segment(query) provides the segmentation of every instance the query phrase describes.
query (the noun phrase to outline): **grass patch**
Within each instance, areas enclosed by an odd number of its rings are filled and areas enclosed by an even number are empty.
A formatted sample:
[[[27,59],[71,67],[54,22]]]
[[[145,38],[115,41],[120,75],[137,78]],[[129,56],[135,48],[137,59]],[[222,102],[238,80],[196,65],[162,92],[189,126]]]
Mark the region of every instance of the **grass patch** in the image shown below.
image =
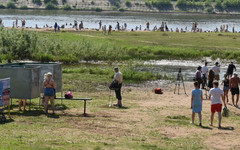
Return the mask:
[[[240,53],[239,49],[240,45],[240,35],[232,33],[207,33],[178,33],[144,32],[113,32],[113,34],[109,36],[104,36],[101,32],[93,31],[82,31],[81,33],[77,31],[69,31],[54,33],[53,31],[41,32],[42,33],[30,31],[9,29],[4,28],[0,30],[1,35],[0,40],[0,50],[3,55],[9,55],[14,59],[25,59],[47,61],[59,61],[68,64],[75,64],[82,60],[89,61],[102,61],[115,62],[117,57],[118,61],[135,60],[150,60],[173,59],[180,59],[189,60],[200,59],[204,57],[210,57],[213,59],[233,59],[240,62]],[[27,53],[22,53],[23,49]],[[14,37],[22,37],[17,39]]]

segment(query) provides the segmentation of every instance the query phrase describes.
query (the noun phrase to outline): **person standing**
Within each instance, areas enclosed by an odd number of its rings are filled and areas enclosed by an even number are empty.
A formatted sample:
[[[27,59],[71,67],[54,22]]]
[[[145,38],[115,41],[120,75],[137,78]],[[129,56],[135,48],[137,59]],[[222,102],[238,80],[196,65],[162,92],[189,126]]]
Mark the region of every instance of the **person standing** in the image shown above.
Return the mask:
[[[213,84],[214,88],[212,88],[209,92],[209,99],[211,99],[211,116],[210,120],[211,120],[210,126],[214,126],[213,125],[214,116],[215,112],[218,112],[218,121],[219,119],[218,124],[219,126],[217,127],[221,128],[221,120],[222,118],[221,113],[222,109],[222,105],[221,98],[223,102],[225,107],[226,107],[226,104],[224,98],[224,93],[219,87],[218,89],[218,84],[219,84],[217,80],[214,80]]]
[[[53,79],[52,78],[52,73],[50,72],[49,71],[46,75],[46,77],[43,84],[44,92],[44,99],[45,97],[44,104],[45,114],[48,114],[48,102],[50,98],[51,106],[53,114],[55,114],[55,107],[54,103],[55,89],[54,91],[55,87],[55,84]]]
[[[201,83],[202,85],[202,80],[201,71],[202,67],[200,65],[197,69],[197,71],[195,73],[195,79],[198,83],[198,88],[200,88]]]
[[[236,72],[236,68],[234,64],[232,63],[234,62],[231,62],[228,67],[227,72],[228,77],[232,77],[234,69]]]
[[[102,26],[102,21],[100,19],[99,24],[99,30],[101,30]]]
[[[75,19],[74,21],[74,26],[75,30],[78,30],[78,23]]]
[[[146,25],[148,31],[149,31],[150,23],[148,21]]]
[[[224,76],[224,79],[222,80],[224,95],[225,99],[227,99],[227,104],[229,100],[228,98],[229,86],[229,82],[230,82],[228,77],[226,73]]]
[[[79,25],[79,30],[80,30],[84,29],[83,22],[81,21]]]
[[[205,62],[205,66],[202,67],[202,79],[203,77],[202,89],[205,89],[205,85],[207,85],[207,81],[208,69],[207,64],[208,66],[208,62]]]
[[[23,103],[23,107],[25,112],[26,110],[26,99],[19,99],[19,111],[22,111],[21,107],[22,101]]]
[[[115,67],[114,70],[115,72],[114,79],[117,83],[117,88],[115,88],[116,99],[117,98],[118,99],[118,103],[115,105],[118,106],[120,109],[122,106],[122,102],[121,91],[123,78],[122,74],[119,70],[118,67]]]
[[[109,25],[108,35],[111,35],[112,27],[113,26]]]
[[[56,33],[58,25],[57,22],[55,22],[54,26],[54,30]]]
[[[212,68],[209,72],[208,77],[208,87],[209,89],[213,88],[213,84],[214,76],[215,76],[213,71]]]
[[[234,96],[237,95],[236,103],[236,107],[238,105],[239,97],[239,86],[240,80],[237,73],[235,72],[234,71],[234,75],[230,80],[230,85],[229,86],[231,91],[232,97],[232,103],[235,107],[235,103]]]
[[[193,90],[192,91],[191,103],[192,115],[192,122],[190,123],[194,124],[195,117],[195,113],[198,113],[199,119],[199,126],[202,126],[202,117],[201,113],[202,109],[203,95],[202,89],[201,91],[199,88],[199,84],[196,80],[196,82],[194,82],[194,85],[195,89]]]
[[[117,22],[117,26],[116,26],[118,31],[120,31],[120,26],[119,22]]]
[[[212,69],[214,73],[215,77],[213,78],[218,81],[219,81],[220,77],[219,78],[220,71],[220,67],[218,62],[216,62],[214,67]]]
[[[24,29],[26,22],[25,20],[22,20],[22,26]]]
[[[18,28],[18,19],[16,19],[16,28]]]

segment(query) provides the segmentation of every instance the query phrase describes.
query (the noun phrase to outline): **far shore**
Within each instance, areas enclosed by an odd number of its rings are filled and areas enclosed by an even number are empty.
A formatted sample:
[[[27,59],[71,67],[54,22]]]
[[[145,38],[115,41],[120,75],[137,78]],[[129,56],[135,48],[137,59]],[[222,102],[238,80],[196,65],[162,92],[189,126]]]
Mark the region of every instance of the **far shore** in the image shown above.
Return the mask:
[[[80,9],[64,10],[59,9],[53,10],[48,10],[41,8],[35,9],[37,8],[29,8],[27,9],[0,9],[0,15],[2,11],[3,12],[9,11],[9,13],[20,12],[35,11],[48,12],[52,11],[53,12],[65,13],[68,12],[73,13],[77,12],[84,13],[90,13],[107,14],[165,14],[182,15],[204,15],[221,16],[240,16],[240,12],[223,12],[209,13],[211,14],[204,12],[199,12],[181,11],[144,11],[139,11],[127,10],[123,11],[115,10],[103,10],[98,12],[93,10],[78,10]]]

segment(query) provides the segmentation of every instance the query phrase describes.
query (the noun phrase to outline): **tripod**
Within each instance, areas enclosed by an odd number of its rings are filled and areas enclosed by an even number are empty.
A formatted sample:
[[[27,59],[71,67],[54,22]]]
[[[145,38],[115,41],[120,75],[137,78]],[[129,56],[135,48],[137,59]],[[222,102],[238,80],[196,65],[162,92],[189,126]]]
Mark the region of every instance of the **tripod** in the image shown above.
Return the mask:
[[[108,102],[110,108],[111,107],[113,106],[113,97],[112,90],[110,90]]]
[[[176,82],[175,84],[174,95],[176,92],[177,86],[178,88],[178,94],[179,96],[180,83],[182,82],[185,94],[187,95],[185,88],[183,77],[181,72],[181,68],[179,68],[179,69]]]

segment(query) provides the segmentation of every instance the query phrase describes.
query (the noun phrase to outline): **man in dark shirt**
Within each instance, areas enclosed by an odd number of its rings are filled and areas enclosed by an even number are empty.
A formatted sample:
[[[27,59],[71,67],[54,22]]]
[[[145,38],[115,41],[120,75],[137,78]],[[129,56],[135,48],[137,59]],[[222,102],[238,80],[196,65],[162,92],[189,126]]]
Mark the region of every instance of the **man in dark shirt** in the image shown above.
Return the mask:
[[[232,77],[233,73],[234,68],[236,72],[236,68],[234,64],[232,63],[234,62],[231,62],[228,67],[227,72],[228,77]]]

